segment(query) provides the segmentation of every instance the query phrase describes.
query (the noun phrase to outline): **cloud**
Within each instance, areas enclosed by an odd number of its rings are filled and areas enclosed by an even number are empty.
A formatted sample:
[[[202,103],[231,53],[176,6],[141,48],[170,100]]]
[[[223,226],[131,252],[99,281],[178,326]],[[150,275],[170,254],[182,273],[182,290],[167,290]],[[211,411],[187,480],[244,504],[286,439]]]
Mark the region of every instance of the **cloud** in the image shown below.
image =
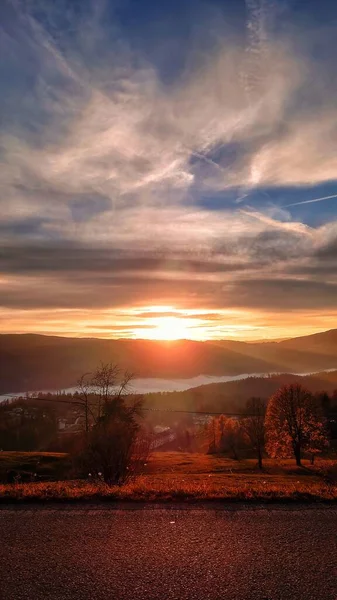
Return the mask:
[[[4,137],[4,175],[9,187],[31,184],[41,190],[53,188],[62,193],[104,193],[114,204],[127,201],[126,194],[142,202],[156,201],[152,195],[166,192],[168,188],[180,197],[199,177],[200,162],[205,168],[202,172],[203,186],[215,189],[225,189],[237,184],[249,186],[271,181],[287,183],[289,163],[281,160],[283,144],[289,145],[289,129],[293,126],[292,142],[296,147],[298,133],[297,120],[287,114],[287,104],[303,82],[302,59],[292,56],[289,40],[269,42],[268,49],[254,66],[254,80],[259,80],[258,93],[246,95],[247,81],[241,76],[247,66],[245,49],[240,42],[224,42],[217,47],[170,89],[163,86],[154,68],[145,63],[135,68],[131,67],[130,52],[113,44],[104,59],[112,61],[97,67],[94,55],[85,66],[78,55],[79,35],[72,45],[59,48],[58,42],[30,15],[23,21],[30,33],[29,42],[42,64],[42,77],[35,89],[35,99],[52,116],[50,128],[43,128],[42,138],[48,130],[47,141],[43,146],[15,136],[15,131]],[[212,158],[212,152],[236,143],[239,150],[234,161],[229,163],[225,152],[220,162]],[[297,183],[305,183],[308,177],[306,157],[302,154]],[[282,132],[284,119],[291,117],[287,131]],[[190,164],[192,156],[199,157],[199,163]],[[316,168],[316,175],[311,171],[309,175],[319,180],[320,176]],[[54,75],[51,79],[47,71],[51,65]],[[303,124],[310,126],[311,119]],[[91,37],[98,37],[93,30]],[[56,73],[62,78],[57,82]],[[326,125],[331,124],[332,114]],[[60,129],[65,135],[59,137]]]
[[[277,207],[267,197],[265,187],[314,185],[335,179],[337,163],[335,148],[337,142],[334,80],[307,51],[303,31],[287,28],[277,32],[274,13],[267,2],[247,0],[246,37],[229,33],[220,22],[213,46],[186,59],[186,67],[167,85],[155,64],[136,51],[114,23],[108,32],[104,24],[104,11],[94,11],[79,19],[72,14],[47,11],[42,19],[20,2],[4,21],[1,43],[9,58],[9,81],[3,102],[6,118],[1,133],[1,185],[0,230],[3,249],[0,259],[1,304],[6,310],[93,310],[159,304],[198,309],[206,308],[221,316],[222,307],[274,311],[308,309],[333,310],[336,276],[331,267],[336,245],[336,222],[316,225],[293,219],[289,208],[302,204],[307,208],[334,195],[305,200]],[[264,200],[263,206],[249,205],[250,191],[259,191]],[[207,208],[202,199],[217,194],[221,201],[215,210]],[[67,24],[59,29],[60,16]]]
[[[273,312],[277,310],[284,312],[291,310],[302,310],[304,311],[308,309],[335,310],[337,294],[337,282],[331,283],[306,279],[301,279],[281,277],[278,279],[266,279],[242,280],[235,284],[236,299],[237,297],[236,307],[247,306]]]
[[[304,56],[294,55],[291,39],[276,38],[272,42],[265,31],[268,21],[264,3],[248,2],[250,20],[248,55],[254,55],[254,63],[247,59],[247,49],[239,39],[221,42],[170,87],[164,87],[154,67],[139,59],[137,68],[132,66],[132,51],[124,44],[114,42],[103,55],[106,62],[97,66],[95,44],[91,49],[92,54],[85,65],[80,57],[88,52],[90,41],[85,44],[79,31],[72,42],[55,39],[31,16],[21,16],[19,31],[27,28],[24,39],[38,62],[42,73],[34,91],[34,101],[47,112],[51,127],[40,127],[43,144],[36,142],[36,136],[19,136],[20,131],[13,130],[3,138],[4,160],[3,175],[6,186],[14,196],[17,185],[43,194],[53,190],[61,194],[103,194],[109,198],[113,206],[127,202],[158,203],[158,194],[179,201],[196,182],[204,189],[227,189],[237,185],[249,187],[266,184],[301,184],[324,181],[335,176],[335,160],[322,133],[334,130],[335,110],[326,111],[326,101],[301,116],[294,105],[298,91],[310,85],[313,75]],[[90,39],[97,40],[101,25],[94,21],[91,28],[84,27]],[[226,150],[236,146],[235,157]],[[335,144],[334,138],[329,135],[329,144]]]
[[[275,228],[272,220],[266,223],[246,215],[246,222],[242,222],[242,215],[223,215],[223,221],[218,217],[218,228],[208,228],[209,223],[203,210],[201,224],[190,215],[188,222],[193,224],[191,237],[181,228],[177,219],[173,221],[175,228],[164,232],[153,226],[153,232],[145,230],[137,241],[137,231],[130,229],[117,238],[115,248],[110,245],[48,244],[4,246],[0,263],[3,280],[1,284],[1,304],[8,307],[35,308],[49,307],[74,309],[79,307],[96,309],[114,307],[166,305],[190,309],[234,307],[280,311],[298,308],[302,302],[304,307],[331,309],[336,301],[336,274],[333,269],[327,270],[329,261],[333,262],[336,239],[326,226],[312,230],[310,237],[300,229]],[[189,214],[183,211],[184,218]],[[132,241],[130,250],[128,240]],[[328,275],[328,281],[322,282]]]

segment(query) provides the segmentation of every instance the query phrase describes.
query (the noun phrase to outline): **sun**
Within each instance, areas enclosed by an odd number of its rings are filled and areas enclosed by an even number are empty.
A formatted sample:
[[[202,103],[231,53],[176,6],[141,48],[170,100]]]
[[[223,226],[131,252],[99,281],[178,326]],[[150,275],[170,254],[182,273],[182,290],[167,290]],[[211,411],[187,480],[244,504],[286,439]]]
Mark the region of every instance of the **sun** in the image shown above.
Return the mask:
[[[205,323],[200,314],[200,310],[177,308],[173,306],[152,305],[135,309],[134,313],[137,318],[138,314],[140,318],[139,327],[137,322],[133,330],[133,335],[135,339],[143,339],[164,341],[204,339],[202,327]]]
[[[166,340],[171,340],[185,339],[189,337],[188,326],[185,319],[177,317],[171,316],[165,316],[161,317],[156,317],[151,319],[151,324],[154,327],[148,332],[147,336],[149,339]]]

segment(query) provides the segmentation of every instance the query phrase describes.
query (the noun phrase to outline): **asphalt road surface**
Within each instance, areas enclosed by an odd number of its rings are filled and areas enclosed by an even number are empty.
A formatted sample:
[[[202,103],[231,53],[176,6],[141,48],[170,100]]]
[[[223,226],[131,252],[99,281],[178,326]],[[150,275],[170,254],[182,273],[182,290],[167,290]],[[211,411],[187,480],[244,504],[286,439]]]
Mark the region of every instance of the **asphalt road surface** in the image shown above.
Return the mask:
[[[310,507],[258,507],[196,508],[185,506],[177,507],[148,507],[70,506],[63,505],[56,507],[0,508],[0,600],[97,600],[210,599],[225,600],[337,600],[337,509]]]

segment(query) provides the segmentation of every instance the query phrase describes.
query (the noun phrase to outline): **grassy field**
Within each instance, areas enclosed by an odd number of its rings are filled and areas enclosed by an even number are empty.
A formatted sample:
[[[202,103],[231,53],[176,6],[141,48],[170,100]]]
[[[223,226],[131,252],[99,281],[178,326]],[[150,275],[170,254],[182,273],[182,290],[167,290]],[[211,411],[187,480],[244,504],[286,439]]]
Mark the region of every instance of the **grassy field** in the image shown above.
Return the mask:
[[[67,454],[61,453],[37,452],[6,452],[4,451],[0,453],[0,481],[6,481],[7,474],[11,471],[17,473],[22,481],[43,480],[56,480],[65,479],[70,467],[70,462]]]
[[[305,460],[302,468],[296,467],[293,460],[274,461],[270,459],[265,460],[264,472],[259,472],[254,460],[235,461],[225,458],[206,455],[174,452],[155,452],[144,469],[144,474],[121,486],[109,487],[102,483],[75,480],[57,481],[67,469],[67,456],[63,454],[39,453],[19,453],[1,452],[0,457],[0,472],[10,468],[29,471],[30,466],[36,468],[39,477],[43,476],[53,481],[34,481],[27,483],[0,484],[0,501],[92,500],[171,501],[175,500],[198,501],[214,500],[239,501],[337,501],[337,461],[318,459],[314,467]]]

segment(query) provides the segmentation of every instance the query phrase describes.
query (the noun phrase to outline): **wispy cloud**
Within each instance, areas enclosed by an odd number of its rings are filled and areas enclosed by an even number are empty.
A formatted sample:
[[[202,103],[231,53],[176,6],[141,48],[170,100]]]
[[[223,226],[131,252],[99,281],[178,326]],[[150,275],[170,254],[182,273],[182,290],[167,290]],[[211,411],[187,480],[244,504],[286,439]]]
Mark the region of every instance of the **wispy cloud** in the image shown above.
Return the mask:
[[[93,310],[154,304],[193,309],[231,307],[256,311],[299,309],[302,297],[306,309],[331,310],[337,282],[331,271],[324,290],[319,279],[337,235],[336,222],[315,226],[293,219],[288,208],[337,198],[336,194],[273,207],[264,187],[317,185],[334,179],[337,173],[335,82],[305,51],[299,40],[304,32],[285,29],[276,34],[274,12],[264,0],[246,0],[246,36],[229,34],[220,22],[213,46],[195,55],[168,85],[155,65],[134,49],[115,24],[107,34],[103,9],[80,19],[71,14],[61,31],[57,26],[60,16],[47,7],[42,19],[19,3],[4,24],[0,43],[7,54],[13,83],[4,106],[5,114],[17,116],[5,121],[1,136],[1,184],[0,229],[3,243],[1,295],[4,311],[42,310],[45,306],[64,311]],[[248,205],[251,191],[260,190],[265,199],[264,206]],[[201,199],[217,194],[224,200],[214,209],[206,208]],[[279,290],[293,288],[287,303]]]

